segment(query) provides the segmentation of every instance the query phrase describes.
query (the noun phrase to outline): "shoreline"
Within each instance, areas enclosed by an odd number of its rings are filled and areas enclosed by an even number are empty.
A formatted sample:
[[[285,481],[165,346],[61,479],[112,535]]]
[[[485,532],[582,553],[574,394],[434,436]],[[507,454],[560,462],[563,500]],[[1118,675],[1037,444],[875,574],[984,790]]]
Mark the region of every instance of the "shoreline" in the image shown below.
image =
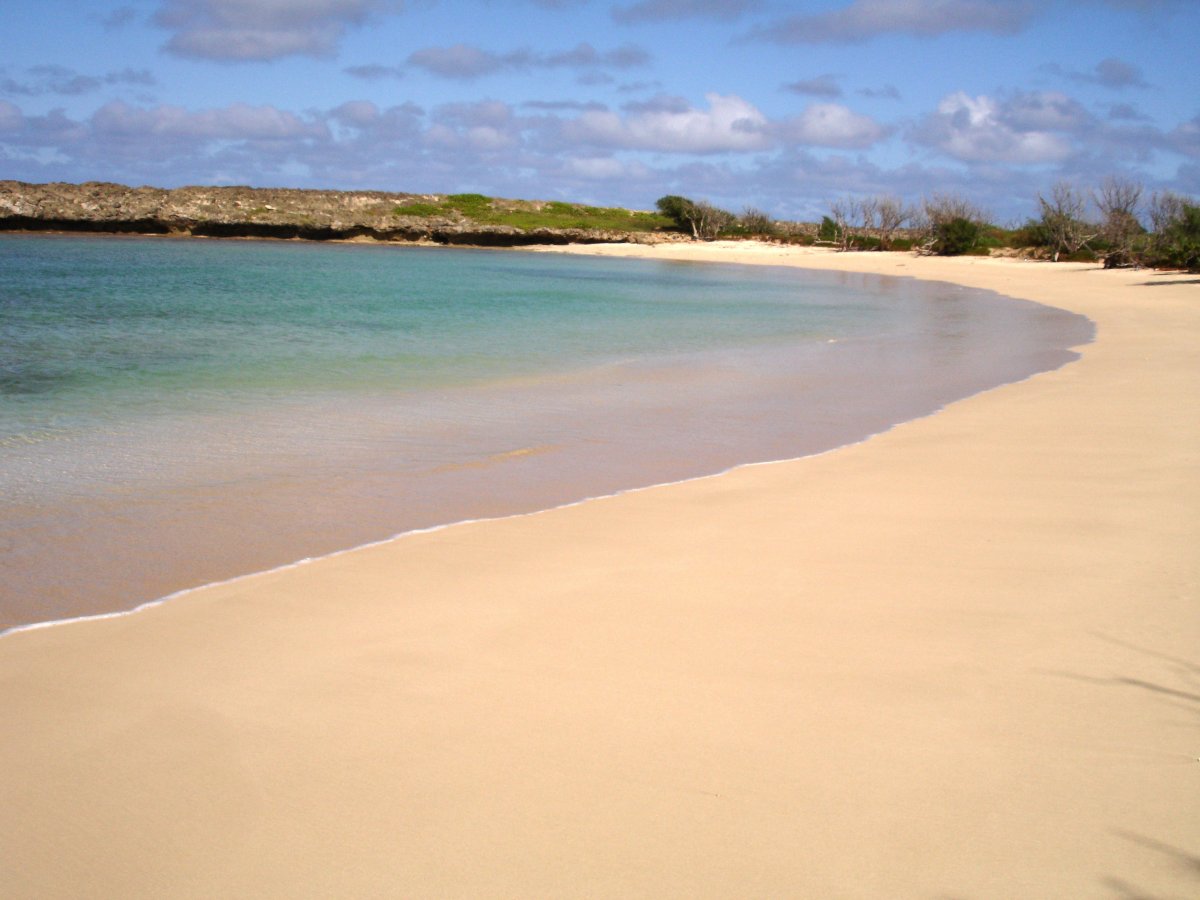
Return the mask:
[[[131,427],[115,446],[99,445],[97,458],[133,461],[103,470],[104,483],[125,484],[124,509],[137,510],[134,520],[90,493],[89,470],[51,444],[40,457],[15,455],[6,479],[16,492],[0,535],[11,561],[9,590],[0,606],[0,631],[139,608],[209,585],[440,525],[545,509],[588,498],[725,471],[742,463],[797,458],[859,440],[985,389],[1060,365],[1076,356],[1068,346],[1086,341],[1092,330],[1086,319],[989,293],[868,275],[848,281],[826,273],[730,265],[707,271],[656,261],[596,261],[509,255],[484,265],[552,275],[565,269],[612,273],[617,292],[626,278],[690,286],[716,285],[735,298],[761,284],[764,295],[731,302],[722,347],[665,356],[638,352],[626,360],[570,369],[568,374],[424,393],[407,390],[387,396],[343,394],[340,411],[312,399],[290,412],[265,409],[192,422],[183,408],[171,427],[147,419],[144,431]],[[744,347],[736,336],[779,291],[806,304],[815,296],[829,297],[829,322],[859,307],[874,308],[877,323],[856,337],[848,331],[829,346],[802,336]],[[406,467],[408,450],[438,437],[405,422],[421,418],[462,421],[456,445],[443,447],[445,458],[479,460],[460,474],[450,465],[430,470]],[[544,459],[478,457],[472,446],[515,446],[532,441],[555,447]],[[46,471],[58,471],[59,496],[28,494],[38,513],[18,516],[23,481],[36,484]],[[323,260],[363,260],[329,247],[315,252]],[[370,255],[375,263],[407,270],[406,258]],[[151,481],[138,480],[140,459],[155,472],[158,457],[163,471]],[[223,453],[224,444],[245,445],[252,454],[243,460]],[[323,447],[334,433],[363,437],[338,441],[336,457]],[[203,464],[188,454],[216,434]],[[272,462],[295,448],[306,448],[303,460]],[[605,319],[601,330],[616,334],[622,322]],[[538,409],[559,410],[553,428]],[[466,253],[453,266],[480,260]],[[292,251],[269,252],[282,263]]]
[[[77,893],[82,888],[135,897],[167,884],[177,896],[211,896],[271,884],[283,894],[597,895],[1010,896],[1184,895],[1196,888],[1195,723],[1196,570],[1200,377],[1194,362],[1200,307],[1194,276],[1099,271],[1094,265],[958,260],[682,245],[581,250],[803,266],[947,280],[1084,313],[1098,328],[1075,363],[985,391],[853,445],[529,514],[449,527],[202,589],[134,617],[12,633],[0,645],[0,693],[7,707],[0,841],[17,896]]]
[[[537,516],[596,502],[642,492],[672,487],[723,476],[741,469],[786,464],[831,453],[869,441],[890,430],[922,416],[902,422],[848,443],[796,457],[739,463],[722,470],[675,480],[620,489],[613,492],[584,497],[548,507],[490,517],[463,519],[400,532],[375,540],[310,557],[306,557],[261,570],[236,575],[229,578],[185,588],[142,603],[129,609],[101,612],[15,625],[0,630],[0,641],[9,636],[25,632],[127,617],[185,598],[191,594],[224,587],[249,579],[280,573],[413,537],[456,528]],[[927,415],[937,415],[941,408]],[[1005,384],[1020,383],[1023,379]]]

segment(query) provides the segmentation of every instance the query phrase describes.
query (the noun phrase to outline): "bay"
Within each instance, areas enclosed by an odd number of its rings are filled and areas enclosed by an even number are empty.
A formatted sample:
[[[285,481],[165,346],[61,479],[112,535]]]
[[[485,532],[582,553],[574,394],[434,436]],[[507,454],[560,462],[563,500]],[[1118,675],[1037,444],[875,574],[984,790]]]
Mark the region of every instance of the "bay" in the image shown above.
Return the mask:
[[[716,472],[737,464],[800,456],[856,440],[975,392],[1061,364],[1091,335],[1087,320],[1054,310],[945,285],[777,269],[438,248],[59,236],[2,236],[0,246],[0,549],[5,575],[0,601],[0,627],[132,607],[170,592],[433,525],[530,511],[601,494]]]

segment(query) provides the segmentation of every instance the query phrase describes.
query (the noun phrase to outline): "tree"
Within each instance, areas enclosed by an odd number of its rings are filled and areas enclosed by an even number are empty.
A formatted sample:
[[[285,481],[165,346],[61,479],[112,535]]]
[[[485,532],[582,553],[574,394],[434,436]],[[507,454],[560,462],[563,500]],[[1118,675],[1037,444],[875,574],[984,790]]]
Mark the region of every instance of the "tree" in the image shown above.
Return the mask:
[[[834,226],[831,242],[841,251],[857,250],[861,247],[866,238],[873,236],[877,229],[878,198],[842,198],[830,204],[830,212]]]
[[[1051,242],[1055,261],[1059,260],[1060,253],[1075,254],[1096,237],[1095,230],[1082,219],[1086,209],[1086,199],[1067,182],[1061,181],[1053,186],[1049,200],[1039,194],[1038,199],[1042,216],[1041,222]]]
[[[721,232],[735,221],[736,216],[705,201],[695,201],[676,195],[667,195],[656,201],[656,206],[661,213],[674,221],[679,227],[690,231],[694,238],[708,240],[716,238]]]
[[[1193,271],[1200,271],[1200,205],[1185,197],[1169,192],[1152,197],[1150,215],[1154,231],[1150,246],[1150,262],[1154,265],[1183,268]]]
[[[835,227],[833,240],[839,251],[843,252],[857,248],[854,242],[855,233],[853,220],[858,216],[857,201],[849,198],[843,198],[831,203],[830,212]]]
[[[660,213],[674,221],[679,226],[684,228],[687,224],[686,217],[694,204],[690,199],[676,195],[666,195],[656,200],[656,206]]]
[[[757,235],[771,235],[777,230],[774,221],[767,213],[755,208],[747,207],[739,218],[739,224],[748,234]]]
[[[913,217],[913,212],[897,197],[884,195],[874,199],[877,218],[877,227],[880,250],[889,250],[895,238],[895,233],[907,222]]]
[[[1135,240],[1145,232],[1138,218],[1138,210],[1143,190],[1141,184],[1118,177],[1107,177],[1098,191],[1093,192],[1093,201],[1101,213],[1100,236],[1109,248],[1103,260],[1105,268],[1130,266],[1136,263]]]
[[[921,229],[924,233],[921,249],[925,252],[931,252],[940,255],[960,255],[975,249],[982,235],[986,216],[979,208],[963,198],[953,195],[935,195],[923,201],[924,222]]]

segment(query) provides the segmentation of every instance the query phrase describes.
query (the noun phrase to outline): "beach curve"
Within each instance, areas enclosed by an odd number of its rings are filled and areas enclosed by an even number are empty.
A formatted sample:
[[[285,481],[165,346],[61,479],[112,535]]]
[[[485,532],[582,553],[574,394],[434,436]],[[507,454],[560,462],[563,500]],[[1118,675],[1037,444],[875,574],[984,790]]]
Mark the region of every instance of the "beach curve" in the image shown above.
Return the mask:
[[[605,250],[746,263],[792,264],[945,280],[1063,307],[1096,320],[1099,336],[1076,364],[964,400],[937,414],[829,454],[573,505],[546,514],[456,526],[205,589],[134,616],[11,635],[0,643],[0,691],[6,701],[0,882],[12,896],[262,895],[1025,896],[1185,895],[1196,889],[1197,592],[1200,290],[1187,277],[1008,261],[923,259],[897,254],[839,254],[720,244]]]

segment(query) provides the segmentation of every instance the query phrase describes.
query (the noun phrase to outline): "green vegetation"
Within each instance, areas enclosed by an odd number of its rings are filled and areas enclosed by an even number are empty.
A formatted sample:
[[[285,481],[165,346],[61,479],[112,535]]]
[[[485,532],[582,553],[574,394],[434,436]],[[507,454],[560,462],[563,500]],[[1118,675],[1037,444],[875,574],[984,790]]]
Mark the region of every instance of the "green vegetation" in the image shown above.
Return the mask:
[[[416,202],[395,206],[393,215],[424,218],[443,217],[450,219],[462,219],[476,224],[508,226],[529,232],[540,228],[603,231],[650,232],[670,227],[671,220],[659,214],[554,201],[545,202],[498,199],[475,193],[447,195],[438,203]]]
[[[526,232],[543,229],[636,233],[676,231],[697,239],[765,237],[785,243],[829,245],[841,250],[904,250],[942,255],[981,255],[1009,251],[1071,261],[1102,261],[1106,267],[1141,265],[1200,270],[1200,203],[1172,193],[1156,194],[1145,211],[1151,228],[1143,227],[1140,217],[1141,185],[1111,177],[1089,195],[1062,181],[1046,196],[1038,195],[1039,217],[1007,229],[994,224],[983,210],[959,196],[936,195],[911,208],[890,195],[837,200],[818,225],[775,221],[763,211],[747,207],[740,216],[705,201],[672,194],[660,198],[653,213],[553,201],[506,200],[475,193],[418,198],[391,208],[396,217],[435,218],[466,224],[512,227]],[[1089,218],[1089,207],[1100,214]]]
[[[1153,196],[1150,215],[1154,231],[1143,240],[1142,259],[1149,265],[1200,271],[1200,204],[1178,195],[1169,192]]]
[[[673,221],[678,229],[690,233],[695,239],[712,240],[719,236],[734,223],[736,217],[730,212],[716,207],[706,201],[696,201],[676,195],[667,195],[656,200],[656,206],[660,213]]]
[[[673,222],[677,230],[701,240],[711,240],[721,237],[741,238],[752,237],[775,237],[788,240],[787,228],[776,222],[766,212],[748,206],[740,216],[715,206],[707,201],[697,201],[677,195],[665,195],[655,202],[658,212]]]
[[[1056,186],[1051,202],[1039,197],[1043,215],[1006,234],[1006,246],[1042,253],[1057,260],[1082,261],[1102,260],[1106,268],[1144,266],[1200,271],[1200,205],[1188,198],[1168,192],[1154,195],[1146,211],[1151,225],[1148,231],[1142,224],[1139,213],[1143,190],[1140,184],[1120,178],[1109,178],[1090,196],[1099,216],[1098,221],[1086,218],[1086,200],[1067,186]]]
[[[392,213],[397,216],[406,216],[426,218],[446,214],[446,208],[439,204],[425,203],[412,203],[402,206],[396,206]]]
[[[946,256],[988,253],[987,243],[998,242],[996,233],[989,234],[987,229],[988,215],[965,198],[954,195],[935,195],[923,201],[923,221],[921,230],[924,237],[924,248],[933,253]]]

